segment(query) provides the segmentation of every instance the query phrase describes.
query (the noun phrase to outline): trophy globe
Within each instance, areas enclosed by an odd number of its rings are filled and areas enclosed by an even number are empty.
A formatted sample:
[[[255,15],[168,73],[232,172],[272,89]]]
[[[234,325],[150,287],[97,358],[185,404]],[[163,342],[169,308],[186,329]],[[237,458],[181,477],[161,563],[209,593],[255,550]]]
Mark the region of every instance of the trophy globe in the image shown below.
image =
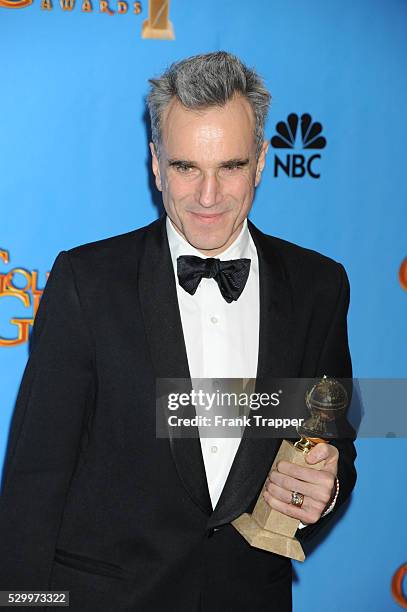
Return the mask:
[[[305,395],[305,402],[311,416],[301,425],[297,427],[297,432],[302,438],[293,445],[299,449],[304,451],[308,451],[319,442],[325,442],[338,436],[339,426],[344,417],[348,404],[348,394],[344,386],[337,380],[324,375]]]

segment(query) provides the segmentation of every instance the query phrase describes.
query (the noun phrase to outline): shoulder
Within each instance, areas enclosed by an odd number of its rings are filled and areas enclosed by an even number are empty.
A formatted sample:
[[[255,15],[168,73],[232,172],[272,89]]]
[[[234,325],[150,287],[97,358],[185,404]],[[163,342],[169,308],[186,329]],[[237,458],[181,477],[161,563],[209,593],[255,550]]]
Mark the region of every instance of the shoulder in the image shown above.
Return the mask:
[[[128,232],[79,245],[60,252],[55,261],[53,267],[63,257],[74,276],[80,282],[106,283],[115,279],[120,281],[127,276],[137,274],[137,269],[140,257],[144,250],[146,236],[159,232],[160,218],[147,225]]]
[[[66,251],[71,259],[75,259],[110,256],[113,254],[126,253],[129,249],[133,250],[142,244],[145,236],[152,230],[159,220],[156,220],[147,225],[125,233],[86,243],[71,248]]]
[[[315,250],[310,249],[277,237],[266,235],[274,249],[278,251],[286,266],[294,270],[314,272],[331,274],[338,273],[338,271],[343,269],[343,265],[334,259]]]
[[[301,291],[310,290],[320,292],[336,294],[344,288],[349,288],[348,278],[344,267],[341,263],[315,250],[310,249],[280,238],[262,232],[252,224],[254,241],[261,246],[263,252],[272,254],[273,259],[280,267],[282,275],[291,285],[294,289],[298,287]]]

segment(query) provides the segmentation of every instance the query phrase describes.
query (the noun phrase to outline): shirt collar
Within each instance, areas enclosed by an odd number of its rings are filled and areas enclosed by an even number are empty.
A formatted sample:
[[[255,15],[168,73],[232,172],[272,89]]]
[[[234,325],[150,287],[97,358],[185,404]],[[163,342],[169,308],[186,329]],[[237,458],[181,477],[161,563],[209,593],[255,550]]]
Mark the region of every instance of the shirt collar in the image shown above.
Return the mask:
[[[177,258],[182,255],[194,255],[203,258],[211,257],[210,255],[206,256],[193,246],[182,236],[178,233],[173,224],[167,214],[166,219],[166,226],[169,246],[175,271],[177,267]],[[225,260],[243,258],[250,258],[249,248],[250,242],[250,237],[246,218],[243,223],[242,228],[238,236],[230,246],[224,251],[216,256],[219,260]]]

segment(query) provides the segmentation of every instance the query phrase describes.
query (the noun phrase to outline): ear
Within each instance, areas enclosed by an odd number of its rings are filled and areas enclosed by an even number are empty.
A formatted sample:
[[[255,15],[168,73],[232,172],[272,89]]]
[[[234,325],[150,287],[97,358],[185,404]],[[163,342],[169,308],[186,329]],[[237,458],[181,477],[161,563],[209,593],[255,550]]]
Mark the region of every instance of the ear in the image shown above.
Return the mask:
[[[154,144],[150,141],[149,145],[152,157],[152,170],[155,177],[156,186],[159,191],[162,191],[161,179],[160,172],[159,163],[156,151]]]
[[[269,147],[269,141],[266,139],[263,143],[257,163],[255,182],[255,187],[257,187],[260,182],[263,169],[264,169],[266,159],[266,155]]]

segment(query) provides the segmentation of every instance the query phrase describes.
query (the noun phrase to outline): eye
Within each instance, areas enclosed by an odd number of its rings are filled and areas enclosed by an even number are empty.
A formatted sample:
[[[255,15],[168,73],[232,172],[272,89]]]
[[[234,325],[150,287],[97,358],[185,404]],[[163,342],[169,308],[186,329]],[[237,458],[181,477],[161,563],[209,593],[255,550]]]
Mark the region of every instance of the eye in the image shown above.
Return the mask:
[[[240,170],[243,166],[242,164],[231,164],[233,165],[224,166],[223,169],[224,170],[228,173],[232,173],[238,171],[236,170]]]
[[[184,174],[188,174],[193,168],[193,167],[186,164],[177,164],[173,167],[175,167],[177,171]]]

